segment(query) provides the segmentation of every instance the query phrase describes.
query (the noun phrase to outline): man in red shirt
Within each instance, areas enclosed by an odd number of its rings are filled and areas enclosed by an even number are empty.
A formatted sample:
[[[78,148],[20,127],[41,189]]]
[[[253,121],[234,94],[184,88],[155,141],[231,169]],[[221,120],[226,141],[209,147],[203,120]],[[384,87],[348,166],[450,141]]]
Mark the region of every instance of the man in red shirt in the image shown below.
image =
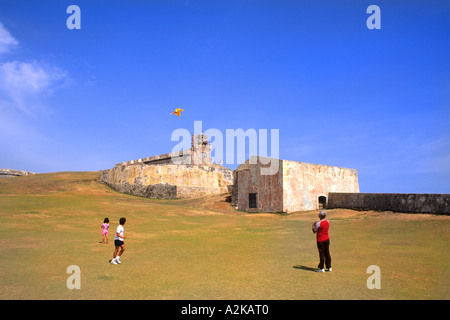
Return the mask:
[[[326,212],[322,210],[319,212],[319,216],[320,222],[314,222],[312,228],[313,233],[316,233],[317,237],[317,245],[319,253],[320,261],[318,268],[315,272],[325,272],[324,267],[324,263],[325,263],[327,271],[332,271],[331,264],[331,257],[329,251],[329,243],[330,245],[328,229],[329,231],[329,223],[326,219]]]

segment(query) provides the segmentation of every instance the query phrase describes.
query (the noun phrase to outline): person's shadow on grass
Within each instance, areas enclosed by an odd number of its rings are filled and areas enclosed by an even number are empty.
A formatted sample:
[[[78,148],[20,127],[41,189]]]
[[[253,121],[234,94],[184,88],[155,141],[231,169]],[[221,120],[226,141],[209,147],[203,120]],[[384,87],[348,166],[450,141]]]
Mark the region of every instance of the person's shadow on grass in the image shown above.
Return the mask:
[[[292,266],[294,267],[292,268],[299,269],[310,271],[315,271],[316,269],[317,268],[313,268],[301,265],[294,265],[296,266]]]

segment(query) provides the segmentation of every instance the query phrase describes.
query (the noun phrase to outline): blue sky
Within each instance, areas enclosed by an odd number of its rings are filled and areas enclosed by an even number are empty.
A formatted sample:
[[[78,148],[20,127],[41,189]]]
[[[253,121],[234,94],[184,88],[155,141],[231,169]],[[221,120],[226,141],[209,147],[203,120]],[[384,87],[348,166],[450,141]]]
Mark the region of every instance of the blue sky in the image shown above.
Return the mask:
[[[171,134],[177,127],[193,131],[194,120],[202,120],[204,129],[215,128],[225,133],[225,129],[279,129],[280,158],[357,169],[361,192],[450,193],[450,3],[446,1],[266,1],[262,0],[148,1],[24,1],[2,0],[0,4],[0,168],[10,168],[40,172],[102,170],[120,162],[170,152],[177,142],[171,141]],[[67,6],[77,4],[81,10],[81,30],[69,30],[66,26]],[[367,6],[377,4],[381,10],[381,30],[369,30],[366,26]],[[170,114],[177,106],[185,110],[180,118]],[[225,164],[234,169],[238,164]]]

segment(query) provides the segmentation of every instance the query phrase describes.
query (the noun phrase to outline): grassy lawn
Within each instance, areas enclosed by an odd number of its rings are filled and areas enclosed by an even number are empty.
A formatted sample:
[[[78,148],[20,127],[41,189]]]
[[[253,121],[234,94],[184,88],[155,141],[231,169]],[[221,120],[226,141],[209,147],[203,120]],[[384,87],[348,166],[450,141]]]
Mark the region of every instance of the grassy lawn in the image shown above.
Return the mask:
[[[200,199],[158,200],[120,194],[97,182],[99,172],[63,172],[5,179],[0,179],[0,258],[0,299],[288,299],[450,299],[450,261],[450,217],[430,215],[367,211],[363,212],[340,209],[329,210],[330,231],[333,272],[323,274],[310,271],[318,265],[318,255],[310,224],[317,219],[317,211],[300,212],[289,215],[271,214],[248,214],[236,211],[224,201],[224,196],[207,197]],[[125,226],[126,248],[121,265],[112,265],[108,262],[112,257],[114,231],[121,216],[128,218]],[[81,290],[68,290],[66,268],[71,265],[79,265],[81,272]],[[369,275],[366,271],[369,265],[378,265],[381,271],[381,290],[369,290],[365,284]],[[105,216],[110,218],[110,241],[108,245],[101,243],[101,225]]]

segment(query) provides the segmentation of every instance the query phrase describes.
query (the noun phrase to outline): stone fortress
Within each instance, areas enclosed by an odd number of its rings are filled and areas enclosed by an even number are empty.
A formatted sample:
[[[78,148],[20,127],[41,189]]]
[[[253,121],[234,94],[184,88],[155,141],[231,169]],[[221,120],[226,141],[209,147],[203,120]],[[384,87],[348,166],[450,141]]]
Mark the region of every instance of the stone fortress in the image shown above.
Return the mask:
[[[178,198],[193,198],[208,195],[230,192],[233,184],[233,171],[212,162],[210,154],[211,147],[206,136],[202,134],[192,135],[191,149],[116,164],[114,168],[102,171],[100,181],[118,191],[135,195],[153,198],[173,199]]]
[[[329,194],[333,192],[359,193],[357,170],[331,166],[276,159],[269,159],[278,162],[277,170],[271,175],[263,174],[262,169],[270,162],[268,158],[253,156],[236,169],[233,190],[233,197],[238,209],[250,212],[284,212],[288,213],[297,211],[322,209],[327,207]]]
[[[209,195],[227,195],[231,200],[231,205],[239,210],[249,212],[290,212],[328,208],[344,208],[362,210],[374,210],[419,213],[450,214],[450,194],[364,193],[359,192],[358,174],[356,170],[337,167],[271,158],[252,156],[235,170],[230,169],[214,163],[211,158],[211,146],[205,134],[192,135],[191,149],[116,164],[114,168],[100,171],[100,182],[120,192],[152,198],[168,199],[187,198],[198,198]],[[0,169],[0,178],[16,179],[37,174],[32,172],[9,169]],[[272,168],[273,163],[277,169],[267,174],[268,167]]]
[[[252,156],[235,170],[232,170],[212,162],[211,157],[211,146],[205,134],[192,135],[191,149],[116,164],[114,168],[101,171],[100,181],[118,191],[144,197],[169,199],[184,198],[196,198],[208,195],[231,194],[231,205],[239,210],[249,212],[283,212],[287,213],[306,210],[315,210],[323,208],[341,208],[421,213],[450,214],[450,194],[411,194],[359,193],[358,175],[356,170],[331,166]],[[262,169],[267,168],[267,164],[275,162],[278,166],[272,174],[264,174]]]
[[[359,193],[357,170],[328,166],[275,159],[271,161],[279,161],[278,170],[273,174],[268,175],[260,174],[265,162],[259,157],[253,157],[241,165],[234,171],[212,162],[210,154],[212,149],[207,137],[203,134],[192,135],[191,149],[116,164],[114,168],[102,171],[100,181],[118,191],[131,194],[153,198],[164,198],[168,199],[200,197],[206,195],[218,194],[231,192],[231,204],[240,210],[250,212],[291,212],[303,210],[312,210],[326,207],[328,203],[328,193],[336,192]]]

